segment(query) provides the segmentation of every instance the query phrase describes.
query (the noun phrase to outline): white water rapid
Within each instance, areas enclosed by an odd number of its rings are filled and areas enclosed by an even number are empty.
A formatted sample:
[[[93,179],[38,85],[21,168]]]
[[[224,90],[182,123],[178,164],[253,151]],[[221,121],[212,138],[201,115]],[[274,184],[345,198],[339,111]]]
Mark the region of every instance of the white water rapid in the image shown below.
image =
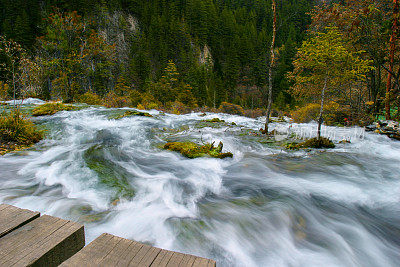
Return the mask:
[[[263,125],[263,120],[222,114],[215,114],[163,115],[151,110],[155,118],[131,117],[113,121],[107,117],[125,110],[98,108],[94,107],[78,111],[62,112],[35,120],[47,130],[47,138],[29,150],[0,156],[0,203],[5,203],[84,223],[88,242],[105,232],[168,249],[215,259],[220,266],[400,266],[400,142],[356,128],[325,127],[323,132],[337,143],[344,139],[351,139],[351,144],[338,144],[336,148],[328,151],[290,151],[252,134]],[[225,151],[231,151],[235,157],[223,160],[207,158],[187,159],[174,152],[165,151],[159,148],[168,140],[175,141],[189,140],[199,142],[223,141]],[[311,135],[316,128],[314,124],[273,123],[272,128],[278,130],[277,140],[284,139],[286,135],[303,137]],[[218,128],[201,124],[202,119],[223,118],[227,123]]]

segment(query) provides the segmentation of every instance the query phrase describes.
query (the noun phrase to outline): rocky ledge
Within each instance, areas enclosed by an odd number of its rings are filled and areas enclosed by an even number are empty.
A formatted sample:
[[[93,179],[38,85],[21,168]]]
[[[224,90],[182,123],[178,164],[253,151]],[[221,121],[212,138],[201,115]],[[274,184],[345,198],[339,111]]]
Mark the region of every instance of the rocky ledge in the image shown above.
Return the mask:
[[[371,125],[365,127],[366,131],[371,132],[373,132],[386,135],[389,137],[400,141],[400,131],[399,122],[395,121],[387,120],[383,121],[379,121],[375,122]]]

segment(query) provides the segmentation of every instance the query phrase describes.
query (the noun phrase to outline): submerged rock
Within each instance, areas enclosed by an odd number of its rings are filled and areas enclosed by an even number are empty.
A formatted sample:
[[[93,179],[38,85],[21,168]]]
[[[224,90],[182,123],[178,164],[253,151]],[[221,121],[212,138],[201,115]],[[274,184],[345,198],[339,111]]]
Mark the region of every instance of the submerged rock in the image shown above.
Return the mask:
[[[206,157],[219,158],[221,159],[229,157],[232,158],[233,154],[229,152],[222,154],[223,144],[221,141],[217,147],[214,146],[214,143],[202,145],[199,145],[193,142],[171,142],[164,145],[164,149],[172,151],[179,152],[185,157],[193,159],[193,158]]]
[[[126,111],[124,114],[115,116],[110,116],[109,119],[114,119],[116,120],[121,119],[127,117],[138,116],[149,117],[153,117],[153,115],[149,114],[150,113],[136,111],[128,110],[130,111]]]

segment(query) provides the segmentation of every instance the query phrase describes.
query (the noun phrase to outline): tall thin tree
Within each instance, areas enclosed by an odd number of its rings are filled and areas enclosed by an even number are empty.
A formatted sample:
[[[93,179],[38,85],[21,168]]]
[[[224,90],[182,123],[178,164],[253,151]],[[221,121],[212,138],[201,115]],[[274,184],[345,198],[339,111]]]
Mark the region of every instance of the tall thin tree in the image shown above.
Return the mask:
[[[277,30],[276,24],[277,20],[276,11],[276,1],[272,0],[272,5],[273,27],[273,33],[271,45],[270,50],[271,55],[269,68],[268,79],[268,99],[266,117],[265,128],[263,132],[268,135],[268,130],[270,119],[270,118],[272,103],[273,76],[273,68],[275,64],[276,59],[275,50],[276,32]]]
[[[386,92],[385,103],[385,107],[386,119],[389,120],[391,119],[390,108],[391,110],[390,102],[390,98],[392,86],[392,75],[394,67],[394,57],[396,49],[396,38],[398,29],[399,11],[399,1],[397,0],[393,0],[393,18],[392,31],[390,40],[389,51],[390,51],[389,58],[389,70],[387,78]]]

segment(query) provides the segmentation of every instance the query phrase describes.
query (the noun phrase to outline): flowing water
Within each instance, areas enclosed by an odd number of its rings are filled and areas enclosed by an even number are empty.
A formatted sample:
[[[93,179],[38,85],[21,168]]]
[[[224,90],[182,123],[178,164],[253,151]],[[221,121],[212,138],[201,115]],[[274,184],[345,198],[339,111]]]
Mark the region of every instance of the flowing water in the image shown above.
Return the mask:
[[[218,266],[400,266],[400,143],[379,135],[366,133],[360,128],[324,128],[325,133],[337,142],[343,139],[351,139],[351,144],[338,144],[337,148],[327,151],[288,151],[266,139],[253,133],[262,126],[263,120],[220,114],[165,115],[152,110],[154,118],[133,117],[110,121],[109,115],[121,113],[125,110],[98,108],[94,107],[78,111],[62,112],[35,120],[47,130],[47,138],[31,149],[0,157],[0,201],[21,207],[84,223],[88,242],[105,232],[154,245],[163,248],[215,259]],[[187,159],[174,152],[160,150],[165,141],[190,140],[198,142],[223,141],[225,150],[233,152],[233,159],[213,159],[209,158]],[[281,133],[275,137],[278,142],[285,138],[285,133],[292,137],[312,135],[316,125],[306,124],[275,123],[271,126]],[[227,121],[219,127],[205,124],[200,121],[216,117]],[[232,121],[238,125],[229,125]]]

